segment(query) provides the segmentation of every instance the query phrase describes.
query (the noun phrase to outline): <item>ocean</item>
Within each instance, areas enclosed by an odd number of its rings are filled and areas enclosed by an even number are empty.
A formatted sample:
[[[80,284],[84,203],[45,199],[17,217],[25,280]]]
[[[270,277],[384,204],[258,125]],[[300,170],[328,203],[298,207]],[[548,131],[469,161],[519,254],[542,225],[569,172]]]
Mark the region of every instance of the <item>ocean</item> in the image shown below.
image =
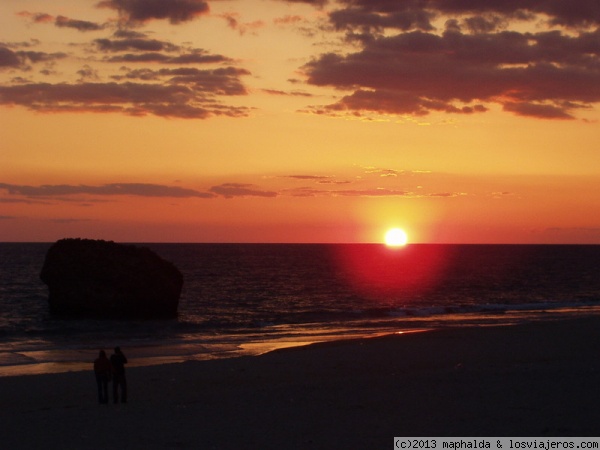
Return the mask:
[[[72,319],[49,314],[46,287],[38,277],[50,243],[0,243],[0,376],[81,370],[91,370],[91,363],[100,349],[110,350],[119,344],[130,360],[131,366],[260,354],[274,349],[330,340],[373,336],[450,326],[510,324],[600,313],[600,245],[458,245],[412,244],[397,249],[375,244],[135,244],[148,247],[177,266],[184,275],[184,285],[177,318],[168,320]]]

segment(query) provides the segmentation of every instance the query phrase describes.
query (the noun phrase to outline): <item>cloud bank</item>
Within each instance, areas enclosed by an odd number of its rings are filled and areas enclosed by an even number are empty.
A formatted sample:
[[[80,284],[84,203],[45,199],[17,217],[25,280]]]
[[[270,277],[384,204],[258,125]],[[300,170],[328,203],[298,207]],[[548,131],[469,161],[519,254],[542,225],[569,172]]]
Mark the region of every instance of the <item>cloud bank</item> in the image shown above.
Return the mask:
[[[209,6],[207,2],[199,0],[103,0],[97,6],[113,9],[119,12],[121,20],[130,25],[140,24],[152,20],[164,19],[173,24],[177,24],[193,20],[209,11]]]
[[[332,175],[296,174],[267,177],[273,183],[270,188],[251,183],[231,181],[211,186],[204,190],[191,189],[179,186],[147,183],[113,183],[98,185],[74,184],[46,184],[34,186],[5,183],[0,183],[0,192],[5,191],[8,195],[4,197],[0,196],[0,201],[80,201],[82,196],[87,196],[86,201],[102,201],[101,197],[128,196],[152,198],[199,199],[269,198],[273,199],[283,197],[391,197],[416,198],[450,198],[468,195],[464,192],[449,190],[445,191],[425,189],[420,185],[427,181],[421,177],[415,179],[417,175],[429,176],[430,173],[404,171],[376,168],[366,168],[361,176],[339,179]]]
[[[253,184],[233,183],[226,183],[212,187],[207,191],[203,191],[175,186],[146,183],[113,183],[96,186],[88,185],[43,185],[35,186],[0,183],[0,190],[4,190],[10,195],[28,198],[49,199],[63,199],[67,197],[81,195],[100,196],[132,196],[154,198],[195,198],[208,199],[218,197],[230,198],[239,197],[276,197],[278,192],[262,190]]]
[[[357,116],[379,114],[422,116],[435,112],[464,115],[480,114],[495,108],[514,115],[555,120],[574,119],[600,102],[600,3],[596,0],[526,0],[515,2],[500,0],[328,0],[275,0],[284,3],[301,3],[319,10],[313,17],[290,15],[271,21],[274,27],[310,21],[314,33],[318,28],[323,41],[336,42],[336,51],[316,53],[299,69],[309,90],[286,91],[281,89],[249,89],[244,80],[248,77],[260,78],[263,74],[253,74],[236,59],[202,48],[178,44],[143,30],[155,21],[165,21],[176,27],[198,20],[200,27],[204,16],[226,21],[221,25],[238,31],[241,39],[252,39],[252,34],[270,25],[268,20],[245,21],[237,11],[210,15],[210,0],[102,0],[94,5],[116,15],[102,23],[43,12],[20,11],[16,14],[32,26],[48,26],[79,31],[90,40],[78,47],[66,46],[63,52],[40,51],[41,42],[22,45],[0,42],[0,71],[21,74],[0,85],[0,105],[20,106],[41,112],[104,112],[137,116],[152,115],[171,118],[204,119],[216,116],[245,117],[254,109],[232,101],[229,96],[249,96],[256,91],[272,95],[316,98],[320,87],[332,88],[340,94],[330,103],[302,107],[300,111],[333,116]],[[89,74],[76,79],[55,69],[65,62],[85,61],[85,68],[75,72]],[[31,79],[35,72],[47,76],[61,76],[63,80]],[[232,9],[240,0],[230,2]]]
[[[521,2],[509,2],[498,0],[467,1],[420,0],[397,2],[382,0],[339,0],[340,7],[329,14],[330,25],[336,30],[345,32],[347,41],[359,46],[359,50],[346,53],[327,53],[316,57],[302,68],[310,85],[331,87],[350,92],[335,103],[311,108],[313,113],[334,115],[370,113],[424,115],[434,111],[463,114],[486,112],[490,103],[501,105],[504,110],[518,115],[552,119],[572,119],[576,111],[600,102],[600,3],[590,0],[566,2],[559,0],[528,0]],[[517,31],[525,26],[545,31]]]
[[[5,190],[12,195],[19,195],[29,197],[42,197],[46,198],[86,194],[102,196],[127,195],[145,197],[196,198],[213,198],[212,194],[194,190],[173,186],[144,183],[114,183],[97,186],[83,185],[43,185],[37,186],[19,185],[0,183],[0,188]]]
[[[167,20],[174,25],[193,20],[208,12],[208,2],[193,0],[108,0],[100,2],[97,6],[118,11],[119,21],[110,20],[103,24],[42,12],[21,11],[16,15],[36,26],[50,24],[83,32],[110,32],[105,37],[96,35],[85,44],[65,45],[67,52],[45,52],[34,49],[43,45],[40,41],[25,43],[0,43],[0,70],[23,73],[0,85],[0,105],[17,106],[44,113],[115,113],[137,116],[151,115],[169,118],[204,119],[216,116],[246,117],[253,108],[247,106],[228,104],[226,97],[248,95],[249,91],[242,79],[251,73],[242,67],[237,67],[231,58],[189,45],[177,44],[138,29],[151,20]],[[56,68],[61,59],[71,63],[85,61],[83,67],[76,71],[78,79]],[[166,65],[170,69],[159,69]]]

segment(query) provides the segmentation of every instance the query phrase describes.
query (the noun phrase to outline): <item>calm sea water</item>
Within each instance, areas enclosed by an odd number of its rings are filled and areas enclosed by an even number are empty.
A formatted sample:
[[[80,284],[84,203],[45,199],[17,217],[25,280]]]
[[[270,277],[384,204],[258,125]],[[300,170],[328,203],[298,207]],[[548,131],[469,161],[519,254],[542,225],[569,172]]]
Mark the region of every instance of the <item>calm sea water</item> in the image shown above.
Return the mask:
[[[146,245],[177,266],[185,276],[178,319],[127,321],[60,318],[49,314],[46,287],[38,278],[49,244],[0,243],[0,375],[4,375],[80,369],[95,357],[98,349],[118,345],[127,350],[134,365],[189,359],[206,359],[259,353],[275,348],[317,341],[452,325],[509,323],[530,320],[551,320],[569,315],[596,314],[600,312],[600,246],[488,245],[410,245],[396,250],[374,244],[338,245],[238,244],[150,244]]]

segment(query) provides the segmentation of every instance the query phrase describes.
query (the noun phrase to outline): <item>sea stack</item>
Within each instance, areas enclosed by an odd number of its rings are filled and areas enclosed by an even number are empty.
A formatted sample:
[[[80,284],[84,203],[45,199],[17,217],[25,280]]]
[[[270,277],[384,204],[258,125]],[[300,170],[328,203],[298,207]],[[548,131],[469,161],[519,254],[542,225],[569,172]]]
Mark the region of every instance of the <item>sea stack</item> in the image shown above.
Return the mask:
[[[147,248],[121,244],[100,240],[78,239],[64,239],[56,242],[48,249],[40,277],[49,289],[50,312],[63,315],[126,318],[171,318],[176,317],[184,277],[175,266]]]

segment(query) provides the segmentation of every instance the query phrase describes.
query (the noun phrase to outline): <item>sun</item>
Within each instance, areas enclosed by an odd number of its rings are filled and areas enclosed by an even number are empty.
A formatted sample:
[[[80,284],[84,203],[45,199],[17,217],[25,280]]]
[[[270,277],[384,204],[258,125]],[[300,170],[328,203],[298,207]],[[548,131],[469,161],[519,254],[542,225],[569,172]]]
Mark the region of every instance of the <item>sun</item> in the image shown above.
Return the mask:
[[[386,245],[393,247],[398,247],[406,245],[408,241],[408,237],[405,231],[399,228],[392,228],[386,232],[384,240]]]

